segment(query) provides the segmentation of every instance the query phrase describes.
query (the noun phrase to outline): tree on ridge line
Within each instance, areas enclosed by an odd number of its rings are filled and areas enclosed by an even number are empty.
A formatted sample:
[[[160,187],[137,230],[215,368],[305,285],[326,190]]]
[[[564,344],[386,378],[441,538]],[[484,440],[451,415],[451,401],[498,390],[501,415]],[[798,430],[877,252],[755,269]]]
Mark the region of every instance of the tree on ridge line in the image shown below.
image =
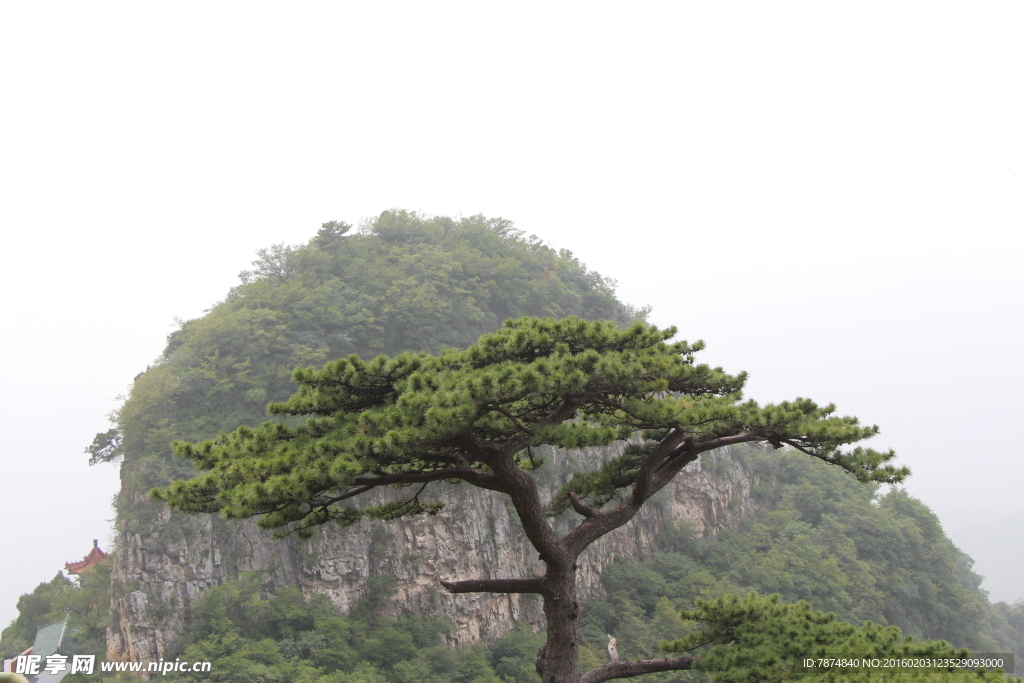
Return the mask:
[[[414,352],[365,361],[355,356],[331,362],[321,370],[299,369],[293,375],[300,388],[288,401],[269,405],[272,414],[311,416],[301,427],[269,422],[196,444],[175,442],[175,453],[191,460],[204,473],[151,493],[182,512],[219,512],[229,520],[258,516],[261,527],[307,535],[329,521],[347,526],[366,516],[384,520],[440,510],[441,504],[423,497],[431,481],[461,482],[509,495],[528,539],[546,567],[542,577],[441,581],[449,592],[533,593],[542,596],[547,626],[546,642],[537,655],[537,669],[544,683],[590,683],[693,666],[693,657],[630,662],[611,662],[581,675],[578,668],[578,622],[585,607],[576,594],[576,560],[594,541],[631,520],[645,503],[702,453],[728,445],[757,442],[790,447],[840,467],[864,482],[900,482],[909,472],[889,464],[895,453],[844,447],[875,435],[878,428],[861,426],[856,418],[833,416],[834,408],[803,399],[764,406],[741,398],[746,374],[731,375],[693,360],[703,343],[670,342],[676,331],[639,323],[622,330],[610,322],[519,318],[462,351],[449,350],[435,356]],[[533,457],[532,447],[545,444],[568,449],[622,442],[639,432],[644,439],[594,470],[576,475],[546,504],[530,471],[543,465]],[[404,488],[410,493],[399,500],[356,508],[358,497],[380,487]],[[572,508],[583,519],[569,532],[559,537],[548,522],[550,515]]]

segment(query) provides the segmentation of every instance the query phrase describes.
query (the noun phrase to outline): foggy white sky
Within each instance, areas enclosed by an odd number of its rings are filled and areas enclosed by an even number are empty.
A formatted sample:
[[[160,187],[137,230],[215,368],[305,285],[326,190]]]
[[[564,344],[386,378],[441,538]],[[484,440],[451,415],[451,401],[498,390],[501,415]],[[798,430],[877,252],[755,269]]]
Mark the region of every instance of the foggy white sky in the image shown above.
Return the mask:
[[[1018,3],[649,3],[638,5],[586,3],[306,3],[185,3],[159,6],[142,3],[5,3],[0,10],[0,221],[3,228],[3,410],[1,543],[8,558],[0,572],[0,629],[14,617],[16,598],[87,552],[94,537],[109,546],[115,467],[88,468],[83,451],[135,376],[159,354],[175,317],[194,318],[223,296],[260,247],[306,241],[325,220],[359,221],[389,208],[505,217],[619,281],[624,300],[655,306],[651,321],[708,341],[707,361],[752,373],[747,394],[762,401],[808,395],[883,427],[875,447],[895,447],[915,472],[907,487],[951,523],[970,510],[1019,511],[1024,462],[1017,428],[1022,410],[1022,268],[1024,121],[1022,6]]]

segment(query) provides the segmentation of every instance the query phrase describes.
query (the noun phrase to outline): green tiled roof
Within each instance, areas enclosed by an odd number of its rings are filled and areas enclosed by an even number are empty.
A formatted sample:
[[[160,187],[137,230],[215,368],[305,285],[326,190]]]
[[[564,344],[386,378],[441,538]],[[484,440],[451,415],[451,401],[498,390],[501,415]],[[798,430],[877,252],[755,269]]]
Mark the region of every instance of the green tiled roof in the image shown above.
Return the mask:
[[[71,636],[73,629],[68,626],[68,617],[63,620],[38,628],[33,646],[32,654],[45,657],[54,654],[74,655],[78,652],[71,644]]]

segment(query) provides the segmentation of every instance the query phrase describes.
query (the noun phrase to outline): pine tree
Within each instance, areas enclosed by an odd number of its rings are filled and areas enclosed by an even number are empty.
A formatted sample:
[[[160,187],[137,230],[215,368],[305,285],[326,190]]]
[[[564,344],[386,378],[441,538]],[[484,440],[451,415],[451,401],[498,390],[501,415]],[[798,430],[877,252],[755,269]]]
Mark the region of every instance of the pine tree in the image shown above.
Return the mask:
[[[611,322],[518,318],[464,350],[380,356],[368,361],[353,356],[328,363],[322,370],[298,369],[293,375],[300,388],[288,401],[268,406],[273,415],[310,417],[300,426],[271,421],[196,444],[175,442],[176,453],[190,460],[204,473],[153,492],[154,496],[185,512],[218,512],[230,520],[258,516],[261,527],[307,535],[324,523],[351,525],[365,516],[385,520],[416,514],[435,514],[442,505],[425,496],[432,481],[460,482],[505,494],[510,498],[528,538],[546,567],[542,577],[441,581],[449,592],[533,593],[542,596],[547,624],[546,642],[537,655],[537,669],[544,683],[578,682],[578,622],[584,607],[577,595],[576,560],[597,539],[629,522],[647,501],[704,452],[735,444],[757,442],[792,448],[847,470],[862,482],[900,482],[909,472],[889,464],[895,453],[844,447],[875,435],[878,430],[805,399],[764,406],[741,398],[746,374],[731,375],[694,361],[703,344],[671,340],[676,331],[639,323],[622,330]],[[549,502],[543,501],[531,472],[542,465],[531,449],[545,444],[568,449],[621,442],[639,433],[643,439],[597,469],[577,475]],[[693,657],[610,663],[586,673],[588,683],[658,671],[690,668]],[[366,494],[381,487],[400,488],[408,493],[393,502],[359,506]],[[571,531],[559,537],[549,522],[550,515],[571,509],[582,519]]]
[[[796,679],[842,683],[896,683],[913,681],[978,683],[1006,681],[1002,668],[983,670],[958,666],[952,662],[975,663],[968,650],[955,648],[942,641],[919,641],[910,636],[903,636],[895,625],[886,627],[869,622],[859,627],[836,619],[834,614],[814,610],[804,601],[786,605],[777,595],[765,596],[751,593],[742,598],[729,594],[711,601],[698,600],[696,609],[684,611],[680,617],[701,623],[702,628],[680,639],[662,643],[662,650],[668,653],[698,651],[698,656],[692,658],[693,668],[712,675],[715,683],[773,683]],[[608,680],[586,674],[580,683]]]

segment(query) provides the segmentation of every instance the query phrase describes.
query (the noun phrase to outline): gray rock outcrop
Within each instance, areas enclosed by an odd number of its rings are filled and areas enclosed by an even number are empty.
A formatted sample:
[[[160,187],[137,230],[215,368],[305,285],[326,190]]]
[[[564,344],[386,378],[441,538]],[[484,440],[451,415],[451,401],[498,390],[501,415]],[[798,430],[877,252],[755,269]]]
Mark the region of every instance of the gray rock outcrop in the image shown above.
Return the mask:
[[[211,515],[184,516],[138,495],[131,507],[141,517],[121,520],[113,577],[112,625],[108,630],[108,660],[153,661],[163,656],[190,625],[190,604],[206,590],[245,572],[260,572],[267,587],[297,586],[307,595],[323,593],[345,614],[363,596],[368,577],[390,573],[398,578],[398,592],[385,608],[395,615],[407,610],[448,615],[454,626],[452,639],[459,642],[495,637],[519,622],[538,628],[544,621],[540,602],[535,596],[479,594],[452,596],[439,587],[438,579],[522,577],[541,566],[504,497],[467,486],[446,486],[438,490],[447,507],[438,515],[389,522],[365,521],[343,531],[327,528],[308,539],[275,540],[252,521],[228,522]],[[654,497],[635,520],[596,542],[580,559],[580,584],[585,595],[600,594],[600,570],[618,556],[638,557],[655,551],[658,535],[675,524],[686,523],[698,534],[710,534],[754,512],[755,504],[750,494],[753,477],[724,450],[708,454],[682,472],[671,485]],[[537,475],[549,494],[567,478],[573,464],[591,466],[615,453],[607,449],[587,449],[566,453],[549,449],[540,453],[559,467],[542,468]],[[558,531],[567,531],[579,519],[567,514],[552,521]]]

